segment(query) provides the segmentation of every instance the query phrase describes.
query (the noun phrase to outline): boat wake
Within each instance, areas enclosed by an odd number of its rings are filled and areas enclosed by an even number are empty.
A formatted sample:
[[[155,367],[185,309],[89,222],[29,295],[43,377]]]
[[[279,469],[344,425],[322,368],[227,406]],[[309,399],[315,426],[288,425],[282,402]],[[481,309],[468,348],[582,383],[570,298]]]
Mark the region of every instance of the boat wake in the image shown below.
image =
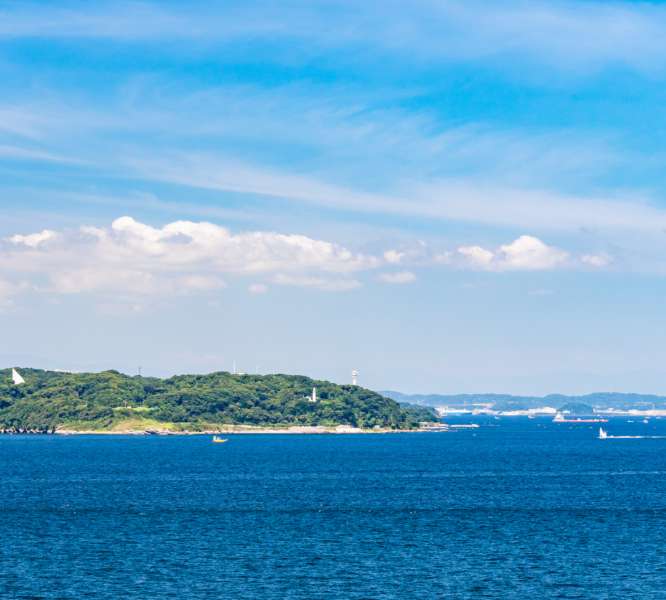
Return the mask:
[[[666,439],[666,436],[653,436],[639,435],[635,436],[629,435],[609,435],[602,427],[599,430],[598,438],[603,440],[608,439]]]

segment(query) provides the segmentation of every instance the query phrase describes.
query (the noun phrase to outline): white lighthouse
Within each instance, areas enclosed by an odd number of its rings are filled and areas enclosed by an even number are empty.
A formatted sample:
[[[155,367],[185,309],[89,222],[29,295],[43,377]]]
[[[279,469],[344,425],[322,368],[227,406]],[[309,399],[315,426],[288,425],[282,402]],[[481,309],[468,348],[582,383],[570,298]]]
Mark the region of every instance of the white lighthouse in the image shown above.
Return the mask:
[[[353,369],[351,374],[352,376],[352,385],[356,386],[358,385],[357,381],[358,377],[358,371],[355,369]]]
[[[317,392],[316,387],[313,387],[311,396],[308,400],[312,403],[316,403],[317,401]]]

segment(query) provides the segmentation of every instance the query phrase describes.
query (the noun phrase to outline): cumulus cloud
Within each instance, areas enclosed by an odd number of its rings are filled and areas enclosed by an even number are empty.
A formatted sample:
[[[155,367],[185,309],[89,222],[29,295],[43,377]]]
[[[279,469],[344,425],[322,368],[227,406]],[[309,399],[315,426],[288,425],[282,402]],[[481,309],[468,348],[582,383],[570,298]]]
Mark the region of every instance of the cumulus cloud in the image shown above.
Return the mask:
[[[9,238],[10,242],[17,245],[23,245],[31,248],[35,248],[52,239],[56,236],[55,232],[46,229],[40,232],[24,235],[17,234]]]
[[[105,254],[112,257],[125,257],[129,255],[147,262],[157,262],[165,266],[181,266],[206,263],[220,271],[242,273],[267,272],[279,270],[297,271],[311,269],[330,272],[347,273],[375,267],[380,263],[377,258],[354,253],[339,245],[301,235],[269,232],[254,232],[233,234],[223,227],[205,222],[176,221],[158,229],[136,221],[130,217],[123,217],[113,222],[110,232],[95,233]]]
[[[17,273],[32,273],[34,277],[44,279],[42,288],[65,294],[120,291],[137,295],[168,293],[194,293],[218,290],[226,286],[223,275],[278,274],[277,283],[334,290],[356,288],[360,283],[350,278],[350,274],[379,266],[384,262],[380,258],[355,253],[340,245],[300,235],[261,231],[234,233],[221,226],[205,222],[178,221],[159,227],[154,227],[127,216],[115,220],[108,228],[84,226],[77,230],[57,233],[50,231],[8,238],[0,253],[4,267]],[[249,289],[253,293],[261,293],[260,283]]]
[[[511,243],[500,247],[499,257],[504,269],[538,270],[549,269],[562,265],[568,259],[568,254],[558,248],[547,245],[538,238],[526,235],[523,235]]]
[[[121,295],[132,302],[139,296],[213,293],[224,288],[230,279],[255,277],[276,285],[309,288],[327,291],[349,291],[361,286],[360,274],[383,267],[402,267],[400,271],[385,271],[377,275],[377,280],[387,284],[409,284],[417,279],[415,269],[422,267],[458,268],[491,271],[531,271],[583,267],[603,268],[611,262],[607,255],[586,254],[578,258],[533,236],[525,235],[494,249],[476,245],[461,246],[452,251],[433,250],[422,242],[398,250],[392,249],[373,255],[356,252],[338,244],[301,235],[262,231],[234,233],[224,227],[208,222],[176,221],[157,228],[126,216],[115,220],[107,227],[84,226],[77,229],[57,232],[46,230],[32,234],[16,234],[0,242],[0,300],[6,303],[9,297],[30,289],[68,295],[86,293]],[[268,289],[266,283],[249,283],[247,289],[250,294],[264,294]]]
[[[416,276],[413,272],[407,271],[402,271],[400,272],[388,273],[384,273],[378,276],[379,280],[385,283],[392,284],[406,284],[414,282],[416,280]]]
[[[458,254],[462,257],[465,264],[480,269],[501,271],[516,270],[550,270],[565,265],[569,257],[568,253],[554,246],[549,246],[536,237],[524,235],[511,242],[492,251],[479,246],[465,246],[458,248]]]
[[[398,264],[405,258],[405,253],[392,249],[384,252],[384,259],[387,263],[392,264]]]
[[[467,259],[471,265],[485,268],[490,266],[495,258],[494,253],[479,246],[465,246],[458,248],[458,253]]]

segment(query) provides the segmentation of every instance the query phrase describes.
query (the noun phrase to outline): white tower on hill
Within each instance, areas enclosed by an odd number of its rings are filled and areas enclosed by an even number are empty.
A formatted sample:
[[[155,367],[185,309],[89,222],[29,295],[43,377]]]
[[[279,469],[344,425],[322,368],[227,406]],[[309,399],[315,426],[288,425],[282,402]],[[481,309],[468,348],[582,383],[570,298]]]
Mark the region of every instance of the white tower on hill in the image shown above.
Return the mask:
[[[352,369],[352,385],[357,386],[358,384],[357,379],[358,381],[358,372],[355,368],[353,371]]]
[[[313,387],[311,396],[309,400],[312,403],[316,403],[317,401],[317,394],[316,387]]]

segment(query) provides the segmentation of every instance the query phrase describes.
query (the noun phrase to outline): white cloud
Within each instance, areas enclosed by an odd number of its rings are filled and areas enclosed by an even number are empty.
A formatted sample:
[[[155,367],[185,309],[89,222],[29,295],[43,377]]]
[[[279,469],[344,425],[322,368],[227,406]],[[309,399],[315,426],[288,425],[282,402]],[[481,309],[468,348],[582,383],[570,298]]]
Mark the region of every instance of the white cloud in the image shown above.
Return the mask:
[[[497,250],[491,251],[478,246],[468,246],[458,248],[458,254],[464,258],[464,264],[481,269],[501,271],[510,270],[547,270],[566,265],[568,253],[555,247],[547,245],[539,239],[533,236],[523,235],[509,244],[500,246]]]
[[[494,253],[479,246],[466,246],[458,248],[458,253],[464,257],[473,265],[485,268],[491,265],[495,257]]]
[[[330,10],[321,10],[316,4],[250,2],[227,6],[222,10],[207,8],[186,11],[163,3],[88,3],[76,9],[17,3],[7,5],[0,13],[0,37],[97,38],[126,42],[132,40],[190,39],[192,44],[260,38],[291,45],[293,49],[288,55],[292,61],[303,55],[295,49],[308,48],[307,57],[335,48],[346,48],[356,61],[371,58],[387,61],[394,55],[410,64],[457,59],[493,60],[500,55],[556,66],[581,69],[617,63],[637,69],[654,69],[664,66],[666,11],[658,2],[582,2],[533,0],[528,3],[518,0],[490,3],[478,0],[414,1],[406,12],[402,3],[386,0],[379,11],[376,3],[334,3]]]
[[[153,88],[138,91],[132,105],[116,102],[93,114],[85,106],[67,107],[65,98],[56,109],[37,106],[31,125],[53,143],[54,154],[66,154],[68,130],[59,129],[74,122],[81,136],[92,144],[84,158],[116,173],[193,187],[260,196],[265,211],[272,211],[271,200],[277,198],[344,211],[414,217],[501,227],[518,227],[531,230],[576,230],[584,226],[597,229],[659,231],[666,228],[666,211],[644,193],[620,192],[591,194],[556,191],[563,180],[571,190],[580,177],[589,183],[590,173],[603,173],[623,162],[632,162],[632,153],[613,145],[611,138],[595,132],[575,130],[508,130],[475,123],[449,129],[433,118],[397,111],[385,114],[359,92],[346,92],[331,100],[320,90],[284,88],[269,93],[252,88],[190,91],[185,100],[165,91],[157,102]],[[229,158],[233,150],[225,140],[240,138],[253,145],[265,143],[266,130],[277,145],[315,145],[323,160],[314,166],[280,166]],[[182,137],[203,124],[219,146],[216,152],[158,151],[133,138],[108,159],[108,146],[97,148],[99,135],[125,127],[148,136],[169,133],[172,148],[182,147]],[[381,192],[348,183],[340,184],[342,171],[345,182],[364,181],[368,172],[381,172],[386,183]],[[300,137],[286,138],[288,131],[300,131]],[[210,121],[216,121],[216,132],[210,133]],[[231,118],[227,115],[229,102],[233,105]],[[372,164],[360,159],[371,156]],[[520,167],[529,162],[529,171]]]
[[[3,144],[0,144],[0,157],[20,160],[61,163],[73,163],[78,162],[63,156],[61,156],[29,148],[22,147]]]
[[[120,291],[132,294],[154,294],[166,292],[168,286],[162,284],[153,273],[136,269],[126,269],[100,264],[96,266],[69,268],[64,264],[50,273],[49,278],[53,291],[65,294],[75,294],[89,292],[105,292]]]
[[[303,287],[313,288],[325,291],[347,291],[355,289],[362,285],[359,281],[352,279],[336,279],[304,276],[294,275],[278,274],[273,277],[273,282],[279,285]]]
[[[360,287],[359,274],[387,266],[404,265],[403,270],[378,274],[379,281],[389,284],[408,284],[416,280],[414,269],[420,267],[467,268],[490,271],[524,270],[531,271],[583,266],[604,267],[611,261],[604,255],[585,254],[578,259],[570,257],[569,253],[532,236],[524,235],[493,250],[477,245],[462,246],[454,251],[432,251],[423,241],[402,250],[387,250],[377,256],[359,253],[338,244],[301,235],[261,231],[234,233],[224,227],[208,222],[176,221],[160,227],[154,227],[127,216],[114,220],[109,227],[84,226],[77,229],[58,232],[46,230],[39,233],[7,237],[0,247],[0,281],[7,281],[0,289],[0,295],[6,298],[29,288],[69,295],[83,293],[122,294],[130,304],[139,296],[213,293],[226,287],[228,278],[241,278],[259,275],[276,285],[293,286],[331,291],[345,291]],[[263,294],[269,289],[265,283],[251,283],[247,290],[253,294]]]
[[[523,235],[510,244],[501,246],[499,252],[500,262],[505,269],[529,270],[539,270],[550,269],[561,265],[568,259],[568,254],[560,249],[547,245],[537,238],[532,236]]]
[[[409,271],[400,271],[402,272],[388,273],[384,273],[379,275],[378,279],[384,283],[393,284],[406,284],[414,282],[416,279],[416,275]]]
[[[55,232],[46,229],[40,232],[26,235],[17,234],[9,238],[9,241],[15,244],[21,244],[32,248],[36,248],[42,244],[56,237]]]
[[[145,178],[199,188],[263,196],[267,198],[281,198],[324,207],[363,213],[408,216],[492,226],[574,231],[584,227],[614,231],[646,231],[659,232],[666,227],[666,211],[639,194],[611,197],[569,194],[497,180],[493,183],[485,183],[474,178],[442,178],[417,184],[405,176],[405,183],[395,186],[390,194],[371,193],[322,181],[317,178],[200,154],[194,155],[177,154],[169,157],[157,157],[150,160],[134,157],[129,167]]]
[[[130,255],[136,259],[165,266],[182,266],[205,263],[217,270],[225,272],[247,273],[279,271],[301,271],[309,269],[340,273],[352,272],[377,267],[380,261],[375,257],[356,254],[341,246],[301,235],[269,232],[253,232],[233,234],[225,228],[207,222],[176,221],[158,229],[138,222],[130,217],[123,217],[113,222],[110,232],[104,232],[98,248],[106,257],[113,260]]]
[[[355,253],[340,245],[300,235],[258,231],[235,234],[223,227],[207,222],[177,221],[158,228],[137,221],[129,217],[121,217],[106,228],[84,226],[77,230],[57,234],[51,231],[10,237],[4,249],[0,248],[0,263],[4,271],[24,274],[28,273],[45,282],[41,287],[65,294],[120,291],[135,295],[197,293],[219,290],[226,285],[221,275],[278,274],[277,283],[334,290],[356,288],[360,282],[349,278],[349,274],[378,267],[383,263],[379,258]],[[261,287],[251,287],[251,291],[261,291]]]
[[[384,252],[384,259],[387,263],[392,264],[398,264],[405,258],[405,253],[392,249]]]
[[[453,0],[440,5],[434,10],[435,22],[447,27],[449,35],[442,35],[439,43],[434,39],[435,27],[430,28],[430,52],[437,54],[444,52],[461,57],[488,59],[504,55],[519,57],[520,60],[579,70],[586,68],[596,68],[609,64],[621,64],[641,70],[652,70],[664,67],[666,12],[658,3],[640,2],[584,2],[532,0],[528,3],[513,1],[490,4],[477,0]],[[423,47],[425,40],[418,47]]]
[[[611,264],[612,260],[609,256],[604,254],[598,255],[587,254],[582,256],[580,260],[584,264],[588,266],[598,268],[602,268],[607,266]]]

